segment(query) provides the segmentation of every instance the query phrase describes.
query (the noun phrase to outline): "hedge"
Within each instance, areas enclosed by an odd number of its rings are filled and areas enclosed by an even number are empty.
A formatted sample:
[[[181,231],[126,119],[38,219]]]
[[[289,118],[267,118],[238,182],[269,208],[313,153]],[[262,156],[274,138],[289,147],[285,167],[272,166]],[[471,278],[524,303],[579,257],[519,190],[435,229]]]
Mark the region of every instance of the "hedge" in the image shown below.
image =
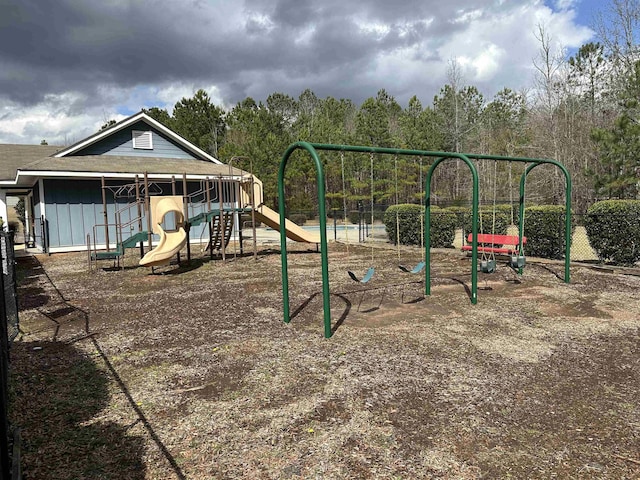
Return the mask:
[[[589,241],[601,261],[607,261],[622,265],[632,265],[640,260],[640,200],[607,200],[598,202],[589,207],[585,220],[585,227]]]
[[[524,235],[527,239],[524,249],[526,254],[539,257],[553,259],[560,259],[564,258],[565,248],[565,207],[557,205],[542,205],[529,207],[525,209],[524,230]]]
[[[401,244],[408,245],[422,245],[424,240],[420,240],[420,232],[425,230],[420,226],[423,220],[424,208],[419,205],[411,204],[402,204],[398,205],[390,206],[386,211],[383,219],[389,240],[395,244],[398,238],[397,233],[396,226],[399,225],[399,239]],[[456,214],[437,207],[431,207],[431,229],[430,234],[431,246],[434,248],[446,248],[451,246],[455,238],[456,222]]]
[[[517,226],[519,221],[519,204],[513,204],[513,206],[510,204],[498,204],[495,211],[503,213],[507,216],[507,220],[508,224],[512,224]],[[512,211],[513,209],[513,223],[511,221]]]
[[[456,215],[456,229],[463,229],[465,225],[466,220],[470,215],[471,210],[469,207],[457,206],[451,206],[444,209],[451,212]]]
[[[446,210],[435,207],[431,207],[430,238],[430,243],[432,248],[450,248],[454,243],[457,219],[456,215]]]
[[[400,244],[409,245],[421,245],[420,237],[422,216],[424,210],[420,205],[412,204],[398,204],[389,206],[385,212],[383,220],[388,238],[392,243],[397,244],[398,237]],[[397,228],[399,226],[399,237]]]
[[[294,223],[297,225],[301,226],[305,224],[307,220],[307,218],[306,214],[302,213],[294,213],[292,214],[291,214],[289,219]]]
[[[349,223],[354,224],[358,224],[360,218],[360,214],[359,210],[349,210],[347,213],[347,218]],[[362,219],[365,224],[370,225],[371,223],[371,213],[370,206],[365,206],[365,207],[362,213]],[[374,211],[374,221],[383,221],[384,217],[384,210],[377,208]],[[336,215],[336,218],[341,219],[345,216],[343,210],[339,210]],[[327,214],[329,218],[332,218],[331,215]]]
[[[482,208],[479,214],[478,225],[478,232],[486,234],[507,234],[507,230],[510,223],[509,215],[496,209],[495,216],[495,225],[494,220],[493,210]],[[465,217],[464,228],[465,235],[472,231],[472,224],[471,213]]]

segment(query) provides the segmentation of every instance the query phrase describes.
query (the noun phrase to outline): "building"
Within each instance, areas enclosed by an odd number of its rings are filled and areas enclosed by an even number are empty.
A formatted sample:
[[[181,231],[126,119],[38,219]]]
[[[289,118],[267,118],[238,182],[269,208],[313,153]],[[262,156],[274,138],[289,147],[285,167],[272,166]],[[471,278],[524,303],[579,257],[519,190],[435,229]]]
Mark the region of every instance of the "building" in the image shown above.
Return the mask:
[[[143,211],[139,216],[137,210],[140,202],[136,200],[136,182],[140,200],[147,194],[185,195],[189,197],[189,217],[217,206],[232,209],[240,204],[242,182],[252,181],[249,173],[222,163],[144,113],[140,112],[70,146],[64,147],[45,145],[0,145],[0,216],[6,221],[8,217],[7,206],[15,196],[25,198],[26,236],[40,251],[55,252],[86,250],[88,239],[103,248],[122,238],[147,225],[147,219]],[[194,229],[190,232],[191,238],[197,238],[203,234]],[[261,204],[261,187],[257,192],[256,205]],[[217,194],[222,186],[222,198]]]

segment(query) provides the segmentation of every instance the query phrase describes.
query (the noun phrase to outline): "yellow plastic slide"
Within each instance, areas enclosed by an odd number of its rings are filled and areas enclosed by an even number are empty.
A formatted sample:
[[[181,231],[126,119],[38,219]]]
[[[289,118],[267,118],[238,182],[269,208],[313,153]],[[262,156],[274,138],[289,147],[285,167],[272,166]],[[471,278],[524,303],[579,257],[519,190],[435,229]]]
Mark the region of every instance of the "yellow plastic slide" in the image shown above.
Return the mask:
[[[183,200],[182,196],[155,196],[151,198],[151,211],[153,222],[153,232],[160,236],[160,240],[157,246],[151,250],[139,261],[139,265],[144,266],[151,267],[169,264],[172,257],[178,253],[186,243],[187,239],[187,235],[184,229]],[[176,226],[174,231],[167,232],[161,227],[166,214],[174,212]]]
[[[315,243],[320,243],[319,234],[314,234],[305,230],[286,218],[285,227],[286,237],[296,242]],[[279,213],[261,204],[255,211],[256,220],[257,219],[275,230],[279,230],[280,226],[280,220]]]
[[[256,219],[274,229],[279,231],[280,225],[279,213],[271,209],[263,204],[263,186],[261,181],[252,175],[248,180],[242,183],[242,196],[241,200],[243,205],[257,205],[255,209]],[[319,233],[315,235],[304,229],[287,219],[285,223],[285,230],[287,238],[297,242],[310,243],[320,243]]]

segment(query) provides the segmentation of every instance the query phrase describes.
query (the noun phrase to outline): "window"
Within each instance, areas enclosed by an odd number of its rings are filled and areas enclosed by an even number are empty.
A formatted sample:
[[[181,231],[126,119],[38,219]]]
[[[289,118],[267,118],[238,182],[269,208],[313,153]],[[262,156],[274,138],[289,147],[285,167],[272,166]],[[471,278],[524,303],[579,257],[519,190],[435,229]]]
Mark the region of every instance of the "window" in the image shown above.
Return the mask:
[[[152,150],[153,148],[152,135],[152,131],[142,131],[132,130],[133,149],[147,149]]]

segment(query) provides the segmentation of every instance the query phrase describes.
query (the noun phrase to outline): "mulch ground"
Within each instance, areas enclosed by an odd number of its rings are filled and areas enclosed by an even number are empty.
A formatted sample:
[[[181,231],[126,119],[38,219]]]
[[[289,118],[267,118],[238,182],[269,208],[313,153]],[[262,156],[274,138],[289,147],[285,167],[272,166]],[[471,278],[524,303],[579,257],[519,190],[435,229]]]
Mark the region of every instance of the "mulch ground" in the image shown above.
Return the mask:
[[[191,265],[165,267],[155,276],[127,258],[125,270],[88,272],[84,253],[22,258],[18,264],[21,334],[11,348],[12,423],[22,428],[22,462],[25,479],[286,479],[553,478],[640,479],[640,277],[573,266],[571,284],[562,283],[562,264],[529,262],[521,277],[503,265],[492,275],[480,274],[477,306],[469,303],[470,260],[455,249],[434,251],[432,296],[424,297],[420,275],[403,274],[397,267],[399,261],[412,266],[420,260],[419,249],[333,245],[329,246],[334,337],[323,339],[320,255],[293,245],[289,260],[292,323],[283,324],[279,253],[262,248],[259,256],[193,261]],[[373,262],[377,273],[366,287],[348,279],[348,268],[362,275]]]

